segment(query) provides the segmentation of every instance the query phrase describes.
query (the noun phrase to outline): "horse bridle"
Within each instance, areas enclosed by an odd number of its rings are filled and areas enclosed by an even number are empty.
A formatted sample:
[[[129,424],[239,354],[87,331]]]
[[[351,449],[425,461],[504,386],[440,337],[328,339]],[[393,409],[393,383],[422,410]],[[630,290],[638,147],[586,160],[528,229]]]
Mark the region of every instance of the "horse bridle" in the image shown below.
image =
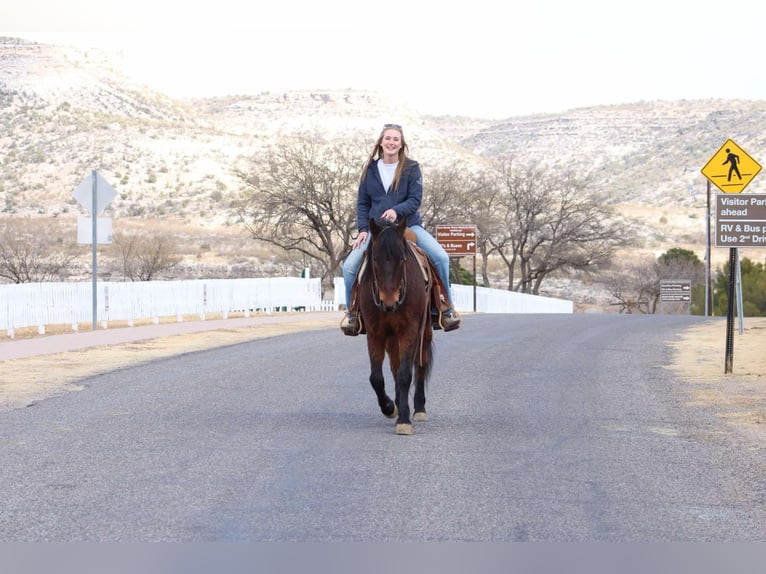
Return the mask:
[[[403,304],[406,297],[407,287],[407,254],[409,249],[405,239],[404,242],[403,272],[400,284],[399,297],[397,301],[397,307]],[[379,297],[378,282],[375,268],[374,261],[370,262],[372,274],[372,287],[371,285],[373,301],[378,308],[385,311],[384,307]],[[382,230],[381,235],[389,230],[393,231],[394,227],[386,227]],[[370,255],[372,255],[372,248],[370,251]]]

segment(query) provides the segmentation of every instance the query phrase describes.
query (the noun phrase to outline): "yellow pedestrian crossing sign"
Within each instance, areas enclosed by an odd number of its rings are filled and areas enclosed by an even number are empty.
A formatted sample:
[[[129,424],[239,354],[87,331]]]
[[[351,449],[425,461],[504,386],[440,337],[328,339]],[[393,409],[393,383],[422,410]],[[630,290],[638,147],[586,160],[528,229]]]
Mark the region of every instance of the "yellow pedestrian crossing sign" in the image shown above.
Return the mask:
[[[741,193],[745,188],[760,171],[762,167],[734,142],[729,138],[701,170],[704,176],[724,193]]]

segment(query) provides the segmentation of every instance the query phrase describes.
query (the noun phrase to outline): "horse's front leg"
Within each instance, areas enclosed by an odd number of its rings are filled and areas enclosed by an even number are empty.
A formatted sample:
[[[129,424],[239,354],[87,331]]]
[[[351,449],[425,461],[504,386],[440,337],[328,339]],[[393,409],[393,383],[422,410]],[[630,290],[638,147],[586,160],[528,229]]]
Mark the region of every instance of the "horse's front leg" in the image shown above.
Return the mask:
[[[409,391],[412,379],[412,357],[406,353],[399,358],[399,366],[396,375],[396,391],[398,410],[398,417],[396,423],[396,434],[405,435],[409,435],[413,434],[413,429],[412,422],[410,418],[409,395]]]
[[[418,364],[415,369],[414,413],[413,418],[414,422],[427,421],[428,417],[425,407],[426,403],[426,397],[425,390],[426,382],[429,376],[433,358],[433,350],[431,345],[432,339],[432,332],[429,325],[428,330],[424,333],[423,346],[419,351],[419,359]]]
[[[400,363],[399,346],[398,338],[394,336],[389,336],[385,342],[385,347],[386,353],[389,359],[390,367],[394,382],[395,392],[395,403],[398,407],[400,401],[399,388],[397,382],[397,377]]]
[[[373,343],[372,338],[368,336],[368,350],[370,361],[371,374],[369,380],[372,387],[377,397],[378,403],[382,413],[389,418],[393,418],[397,416],[397,410],[396,405],[385,392],[385,384],[383,374],[383,363],[385,356],[385,351],[383,345]]]

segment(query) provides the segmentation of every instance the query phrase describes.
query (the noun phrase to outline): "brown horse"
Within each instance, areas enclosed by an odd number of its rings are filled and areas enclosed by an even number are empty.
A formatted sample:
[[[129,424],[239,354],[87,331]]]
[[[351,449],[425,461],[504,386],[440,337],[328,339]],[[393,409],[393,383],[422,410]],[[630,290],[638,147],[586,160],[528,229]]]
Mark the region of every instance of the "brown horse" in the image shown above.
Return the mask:
[[[371,239],[367,249],[367,263],[360,279],[358,295],[361,314],[366,330],[371,372],[369,380],[376,394],[382,413],[390,418],[397,417],[395,433],[409,435],[414,432],[410,416],[409,393],[413,375],[415,383],[413,420],[427,421],[425,387],[433,360],[431,313],[430,314],[432,280],[427,280],[416,258],[414,246],[405,238],[406,223],[404,219],[397,225],[379,225],[374,220],[370,222]],[[386,394],[383,373],[383,363],[387,352],[395,383],[395,403]]]

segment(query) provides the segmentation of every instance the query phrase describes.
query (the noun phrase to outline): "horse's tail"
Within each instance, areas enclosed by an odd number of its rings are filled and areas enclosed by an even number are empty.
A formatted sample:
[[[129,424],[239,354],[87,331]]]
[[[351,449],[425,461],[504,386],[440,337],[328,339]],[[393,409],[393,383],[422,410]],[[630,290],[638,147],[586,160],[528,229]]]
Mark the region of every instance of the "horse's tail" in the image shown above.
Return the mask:
[[[426,362],[424,374],[424,383],[428,383],[432,369],[434,357],[434,348],[433,341],[431,341],[428,347],[425,351],[427,360]]]

